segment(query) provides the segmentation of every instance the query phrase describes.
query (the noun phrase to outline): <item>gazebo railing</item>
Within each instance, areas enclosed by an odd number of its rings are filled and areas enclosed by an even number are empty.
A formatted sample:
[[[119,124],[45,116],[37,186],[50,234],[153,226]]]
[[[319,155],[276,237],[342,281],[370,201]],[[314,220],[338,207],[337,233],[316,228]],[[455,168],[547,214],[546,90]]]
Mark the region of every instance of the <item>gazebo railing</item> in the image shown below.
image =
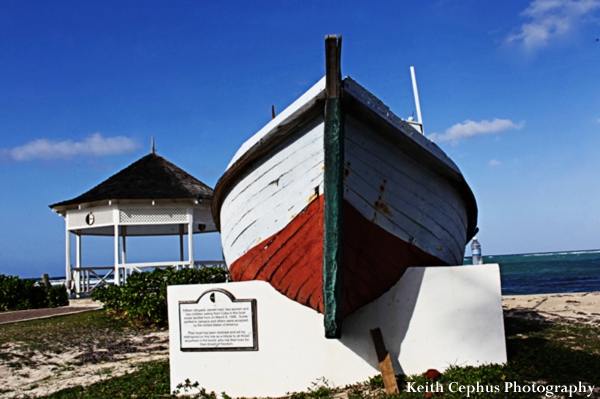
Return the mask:
[[[71,292],[75,294],[90,294],[94,289],[110,284],[109,278],[112,274],[114,283],[114,272],[115,268],[111,266],[106,267],[76,267],[71,269],[72,277],[71,275],[72,286],[67,288],[71,288]]]
[[[192,267],[198,269],[206,267],[218,267],[226,269],[226,263],[222,260],[209,260],[205,261],[194,261],[192,266],[189,261],[180,261],[158,262],[132,263],[121,264],[117,266],[121,270],[125,270],[127,274],[131,274],[133,271],[142,272],[146,269],[173,267],[177,270]]]
[[[70,292],[77,295],[84,294],[89,294],[96,288],[111,284],[115,284],[118,278],[120,283],[126,282],[127,276],[135,271],[139,272],[143,272],[149,269],[172,267],[178,270],[180,269],[193,267],[198,269],[208,267],[219,267],[227,270],[226,263],[222,260],[207,260],[205,261],[194,261],[192,266],[189,261],[152,262],[119,264],[116,268],[112,266],[76,267],[71,269],[71,283]],[[108,279],[112,276],[112,279]]]
[[[201,269],[199,268],[212,267],[219,267],[225,270],[228,270],[227,266],[224,260],[217,260],[213,261],[195,261],[194,264],[194,268]]]

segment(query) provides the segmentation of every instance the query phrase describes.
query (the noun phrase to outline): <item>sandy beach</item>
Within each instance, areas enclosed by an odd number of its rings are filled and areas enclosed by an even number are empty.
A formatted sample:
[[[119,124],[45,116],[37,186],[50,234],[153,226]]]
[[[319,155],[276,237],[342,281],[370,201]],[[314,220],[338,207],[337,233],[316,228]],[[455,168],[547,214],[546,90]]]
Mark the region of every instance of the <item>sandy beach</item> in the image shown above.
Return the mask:
[[[2,397],[10,398],[21,397],[25,395],[36,396],[47,395],[66,388],[83,385],[89,385],[101,380],[119,376],[136,370],[136,366],[143,362],[154,360],[163,360],[168,358],[168,332],[159,332],[138,336],[125,337],[127,341],[124,346],[130,349],[111,354],[106,348],[95,348],[96,352],[105,359],[99,362],[95,359],[86,359],[87,352],[83,350],[73,350],[58,354],[49,352],[40,352],[32,353],[21,349],[18,344],[11,344],[0,347],[0,386],[5,391]],[[4,359],[25,358],[29,361],[16,368]]]
[[[3,397],[12,398],[27,395],[45,395],[72,386],[87,385],[100,380],[115,377],[135,370],[138,364],[145,361],[168,358],[168,331],[144,334],[126,333],[121,336],[119,347],[105,348],[94,345],[93,348],[74,348],[59,354],[38,352],[34,353],[24,350],[16,343],[0,346],[0,385],[3,389]],[[578,322],[600,324],[600,292],[584,293],[527,295],[521,296],[504,296],[502,300],[505,316],[553,322]],[[28,358],[20,367],[16,368],[13,362]],[[103,358],[98,362],[98,355]]]
[[[542,319],[550,321],[574,321],[578,322],[600,324],[600,292],[591,292],[587,293],[545,294],[510,296],[503,296],[502,300],[503,304],[503,308],[506,316],[515,316],[538,320]]]

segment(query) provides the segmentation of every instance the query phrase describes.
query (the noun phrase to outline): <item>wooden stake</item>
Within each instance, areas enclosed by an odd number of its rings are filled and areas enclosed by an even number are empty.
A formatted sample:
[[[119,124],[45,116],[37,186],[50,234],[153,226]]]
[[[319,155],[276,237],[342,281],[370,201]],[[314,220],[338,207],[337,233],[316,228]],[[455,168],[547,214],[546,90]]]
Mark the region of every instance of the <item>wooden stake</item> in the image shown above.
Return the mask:
[[[50,279],[49,278],[49,274],[43,274],[42,277],[41,281],[43,286],[47,289],[50,289],[51,287]]]
[[[385,346],[380,328],[374,328],[376,329],[370,330],[375,347],[386,392],[387,395],[398,394],[399,390],[391,361],[390,355]]]

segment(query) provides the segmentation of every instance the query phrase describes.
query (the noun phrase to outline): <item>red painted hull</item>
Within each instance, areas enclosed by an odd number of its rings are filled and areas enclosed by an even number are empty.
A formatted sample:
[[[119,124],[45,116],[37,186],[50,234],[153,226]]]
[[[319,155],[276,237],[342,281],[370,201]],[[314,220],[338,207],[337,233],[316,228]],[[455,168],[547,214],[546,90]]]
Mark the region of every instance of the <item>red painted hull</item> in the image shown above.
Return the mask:
[[[324,196],[321,195],[281,231],[261,242],[229,266],[233,281],[263,280],[268,282],[281,293],[294,300],[323,314],[323,218]],[[392,287],[401,277],[409,266],[422,266],[445,265],[443,261],[396,237],[366,218],[348,202],[344,200],[343,259],[343,277],[342,312],[344,317],[366,304],[378,298]]]

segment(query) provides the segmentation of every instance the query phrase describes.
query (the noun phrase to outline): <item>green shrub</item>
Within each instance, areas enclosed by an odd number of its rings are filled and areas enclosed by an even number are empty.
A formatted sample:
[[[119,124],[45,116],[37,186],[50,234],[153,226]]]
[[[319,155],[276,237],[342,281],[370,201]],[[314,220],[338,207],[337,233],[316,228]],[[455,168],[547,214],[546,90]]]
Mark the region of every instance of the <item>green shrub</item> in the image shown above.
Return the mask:
[[[0,274],[0,311],[9,311],[33,309],[62,306],[68,305],[68,295],[65,286],[56,286],[49,289],[38,283],[33,279],[21,279],[16,276],[7,276]]]
[[[66,286],[61,284],[61,285],[52,286],[48,289],[46,294],[49,307],[53,307],[68,306],[69,304],[69,295],[67,291]]]
[[[228,278],[228,272],[221,268],[184,269],[178,270],[171,268],[161,269],[157,268],[150,272],[135,272],[128,276],[126,284],[119,286],[109,286],[96,289],[92,294],[92,299],[102,302],[107,311],[119,318],[124,318],[133,325],[142,326],[164,326],[168,325],[167,304],[167,285],[202,284],[225,282]]]

